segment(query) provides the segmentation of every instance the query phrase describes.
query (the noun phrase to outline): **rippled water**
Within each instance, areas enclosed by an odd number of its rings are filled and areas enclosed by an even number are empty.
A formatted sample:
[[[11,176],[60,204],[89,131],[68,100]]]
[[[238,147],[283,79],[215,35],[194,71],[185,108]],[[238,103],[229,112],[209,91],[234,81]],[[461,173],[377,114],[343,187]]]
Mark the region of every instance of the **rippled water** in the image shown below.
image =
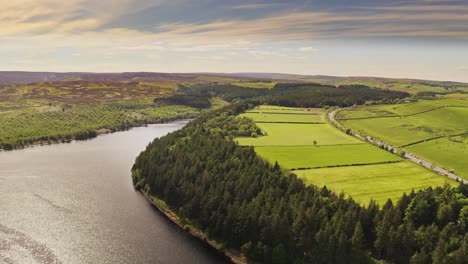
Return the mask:
[[[152,125],[106,135],[87,141],[30,148],[8,152],[0,152],[0,263],[205,263],[226,263],[225,259],[203,243],[190,237],[167,220],[148,203],[141,194],[134,190],[131,181],[130,170],[135,158],[153,138],[162,136],[183,127],[186,122],[180,121],[167,124]]]

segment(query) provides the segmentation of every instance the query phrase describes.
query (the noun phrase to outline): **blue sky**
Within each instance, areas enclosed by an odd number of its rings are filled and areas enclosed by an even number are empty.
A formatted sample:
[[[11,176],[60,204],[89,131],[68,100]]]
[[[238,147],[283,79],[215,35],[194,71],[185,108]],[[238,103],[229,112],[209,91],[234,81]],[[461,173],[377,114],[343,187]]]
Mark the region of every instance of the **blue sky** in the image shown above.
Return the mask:
[[[232,0],[103,0],[99,1],[85,0],[0,0],[0,70],[121,72],[126,71],[190,72],[270,72],[348,76],[379,76],[461,81],[468,82],[468,1],[432,0],[385,1],[343,0],[302,0],[254,1]]]

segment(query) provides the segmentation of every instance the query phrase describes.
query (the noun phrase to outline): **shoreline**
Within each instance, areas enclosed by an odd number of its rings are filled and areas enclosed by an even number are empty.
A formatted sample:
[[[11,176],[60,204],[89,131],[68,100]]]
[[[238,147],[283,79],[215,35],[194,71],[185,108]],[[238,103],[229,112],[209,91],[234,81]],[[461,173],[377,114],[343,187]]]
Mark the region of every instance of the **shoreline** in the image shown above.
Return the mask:
[[[0,152],[6,152],[25,149],[30,148],[41,146],[49,146],[57,144],[65,144],[73,142],[77,142],[91,140],[97,137],[118,132],[122,132],[127,131],[134,128],[143,127],[150,125],[166,124],[175,122],[184,121],[188,123],[195,119],[191,118],[176,118],[168,120],[164,120],[160,122],[152,122],[139,124],[134,126],[130,126],[124,129],[113,130],[108,128],[102,128],[95,130],[97,136],[84,139],[57,140],[55,141],[42,141],[38,140],[31,143],[26,144],[21,147],[10,149],[6,149],[0,148]]]
[[[162,208],[155,200],[158,200],[164,202],[163,200],[160,200],[155,197],[150,195],[143,190],[139,189],[139,190],[152,206],[153,206],[160,212],[169,220],[175,224],[185,232],[195,238],[196,238],[210,246],[217,251],[225,256],[228,261],[235,264],[251,264],[256,263],[249,260],[238,252],[233,250],[227,249],[223,249],[221,245],[217,242],[213,240],[208,239],[202,231],[195,227],[191,226],[187,229],[181,222],[178,217],[176,213],[169,209]]]

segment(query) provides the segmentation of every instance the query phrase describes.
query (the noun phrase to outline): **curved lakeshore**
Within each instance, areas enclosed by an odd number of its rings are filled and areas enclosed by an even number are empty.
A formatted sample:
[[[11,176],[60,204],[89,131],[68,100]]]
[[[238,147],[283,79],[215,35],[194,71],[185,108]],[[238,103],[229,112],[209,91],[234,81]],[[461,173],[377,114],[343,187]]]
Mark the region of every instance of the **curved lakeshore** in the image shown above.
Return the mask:
[[[202,241],[225,256],[231,263],[238,264],[249,264],[257,263],[247,259],[246,257],[240,254],[240,252],[230,249],[225,248],[217,242],[213,240],[207,239],[206,235],[200,230],[192,226],[184,226],[181,222],[178,215],[167,207],[161,206],[161,204],[165,204],[165,202],[150,195],[146,192],[142,190],[139,190],[147,200],[169,220],[192,236]]]
[[[93,139],[99,136],[108,134],[112,133],[121,132],[127,131],[133,128],[144,127],[151,125],[164,124],[174,122],[190,122],[193,118],[183,118],[177,117],[173,118],[162,119],[157,122],[143,122],[134,124],[124,128],[109,128],[105,127],[98,129],[94,131],[81,131],[88,136],[80,138],[81,137],[75,138],[56,140],[37,140],[30,143],[27,143],[21,146],[12,148],[2,148],[0,145],[0,152],[5,151],[9,151],[23,149],[31,147],[39,146],[43,146],[67,143],[78,141],[85,141]]]
[[[10,152],[0,152],[0,261],[9,261],[15,263],[211,263],[228,263],[224,257],[204,243],[193,238],[165,218],[150,205],[140,193],[134,190],[129,173],[135,157],[153,139],[182,128],[188,121],[177,121],[164,124],[150,125],[100,136],[91,140],[21,149]]]

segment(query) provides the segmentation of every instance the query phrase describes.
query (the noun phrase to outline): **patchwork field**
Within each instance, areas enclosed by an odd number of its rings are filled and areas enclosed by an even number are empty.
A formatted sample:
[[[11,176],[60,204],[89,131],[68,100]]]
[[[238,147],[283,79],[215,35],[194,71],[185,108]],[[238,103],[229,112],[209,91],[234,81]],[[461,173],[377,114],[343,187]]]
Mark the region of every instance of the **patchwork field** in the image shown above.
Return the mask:
[[[359,166],[354,166],[327,168],[296,171],[294,172],[307,183],[319,186],[325,186],[339,193],[343,191],[346,194],[351,194],[354,199],[366,203],[372,198],[382,205],[389,197],[395,202],[404,192],[408,193],[413,189],[415,190],[427,188],[429,186],[442,186],[446,184],[456,185],[455,182],[443,177],[439,176],[424,168],[415,165],[408,161],[404,161],[396,163]]]
[[[402,146],[414,143],[419,141],[431,139],[435,137],[450,135],[457,135],[468,131],[468,108],[463,108],[447,107],[415,115],[400,117],[391,117],[373,118],[350,120],[341,121],[344,127],[350,128],[362,135],[369,135],[388,143],[398,146]]]
[[[417,144],[406,147],[408,151],[426,159],[431,162],[439,165],[450,170],[453,169],[456,174],[468,180],[468,135],[455,137],[438,139]]]
[[[320,145],[354,144],[361,143],[358,139],[351,137],[332,127],[328,124],[304,124],[282,123],[258,123],[257,125],[265,132],[267,136],[255,138],[239,138],[238,141],[241,145],[262,146],[285,146]]]
[[[270,82],[264,81],[266,82],[235,82],[231,83],[231,84],[242,87],[252,88],[269,89],[273,88],[276,84],[276,82]]]
[[[253,119],[266,135],[255,138],[237,138],[238,144],[254,146],[257,153],[271,163],[277,162],[284,168],[292,170],[307,183],[316,185],[320,187],[325,186],[337,192],[343,191],[357,200],[364,203],[368,202],[372,198],[382,204],[389,198],[398,199],[404,192],[409,193],[413,189],[419,189],[434,186],[444,185],[449,180],[419,166],[406,161],[400,157],[357,139],[342,132],[327,123],[320,124],[312,123],[298,123],[307,120],[325,120],[325,112],[321,109],[301,109],[267,106],[262,106],[241,115]]]
[[[454,169],[456,174],[468,180],[468,156],[466,136],[468,132],[468,100],[458,99],[441,99],[439,100],[423,101],[406,104],[363,107],[340,111],[336,118],[343,126],[363,135],[370,135],[376,139],[402,148],[433,163],[448,169]]]
[[[276,113],[295,114],[312,114],[323,115],[323,110],[318,108],[295,108],[291,107],[275,106],[265,105],[262,105],[258,106],[254,109],[248,112],[251,113]]]
[[[290,147],[286,146],[282,147],[256,147],[256,152],[265,157],[272,163],[280,160],[282,165],[290,169],[309,168],[316,168],[336,166],[341,166],[382,163],[397,162],[403,160],[399,156],[389,153],[369,144],[358,144],[354,145],[337,145],[315,146],[296,146]]]
[[[366,106],[358,107],[341,111],[335,116],[336,120],[358,119],[360,118],[391,117],[389,116],[398,117],[403,117],[409,115],[414,115],[431,111],[436,110],[440,108],[447,107],[468,107],[467,101],[462,99],[439,99],[441,100],[422,101],[393,105],[388,105]]]
[[[325,122],[323,114],[307,114],[285,113],[278,113],[274,114],[264,113],[245,113],[240,116],[251,118],[258,123],[279,123],[283,122],[298,123],[320,123],[324,124]]]
[[[370,77],[329,77],[317,76],[311,77],[311,76],[304,79],[310,82],[334,85],[364,85],[384,89],[407,92],[411,94],[416,94],[420,92],[434,92],[443,94],[450,93],[454,93],[458,91],[468,91],[468,84],[464,83],[431,81],[423,80],[397,79]]]

